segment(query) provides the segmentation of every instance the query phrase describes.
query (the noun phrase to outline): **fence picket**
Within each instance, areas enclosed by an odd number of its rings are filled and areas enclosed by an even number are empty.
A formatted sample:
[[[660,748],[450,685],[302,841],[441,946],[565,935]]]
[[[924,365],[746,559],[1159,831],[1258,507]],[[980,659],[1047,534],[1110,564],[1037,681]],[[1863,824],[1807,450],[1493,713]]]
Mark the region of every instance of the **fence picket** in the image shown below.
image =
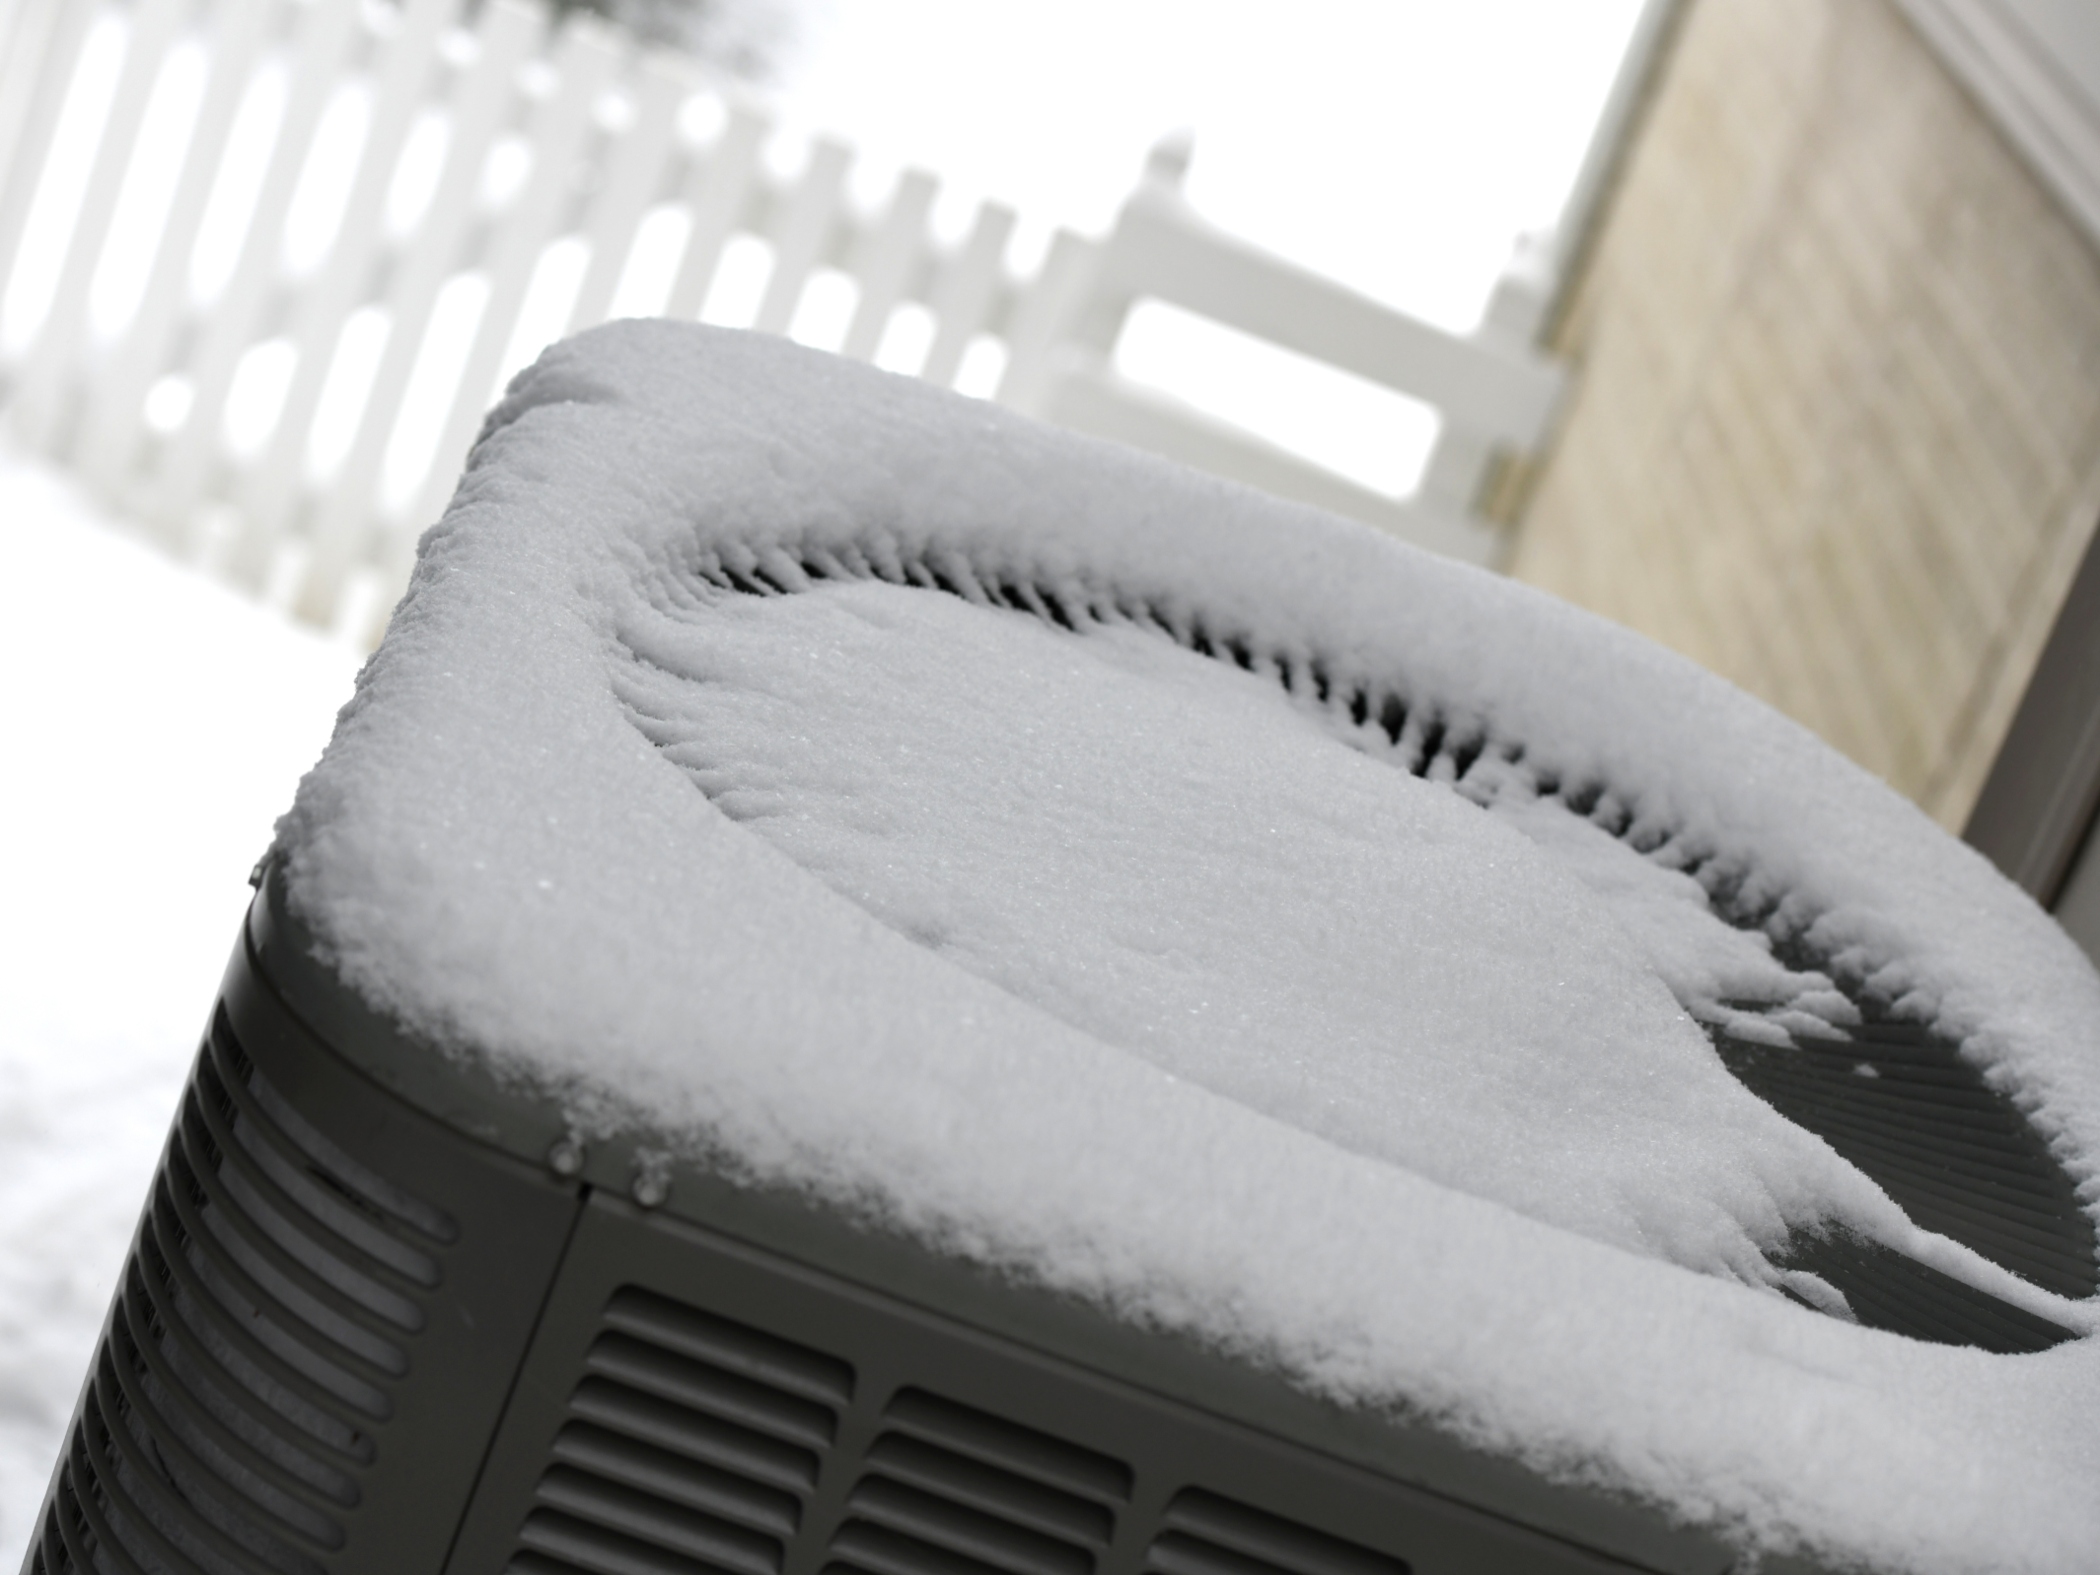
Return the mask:
[[[1421,506],[1462,516],[1480,489],[1494,458],[1495,445],[1490,437],[1445,421],[1440,428],[1416,490],[1416,500]]]
[[[648,206],[661,188],[672,153],[678,110],[697,84],[692,69],[674,55],[651,55],[642,66],[633,122],[612,153],[616,168],[605,182],[584,228],[590,253],[587,269],[570,312],[565,332],[573,333],[604,320],[622,276],[632,243]]]
[[[1529,445],[1542,436],[1558,393],[1558,378],[1490,340],[1462,340],[1220,233],[1191,213],[1176,195],[1148,182],[1127,205],[1105,259],[1101,312],[1117,314],[1140,292],[1249,332],[1291,350],[1437,405],[1460,424],[1482,431],[1498,441]]]
[[[932,176],[918,170],[907,170],[900,179],[885,217],[864,248],[862,257],[851,260],[848,271],[860,280],[859,300],[841,346],[841,353],[856,360],[874,359],[893,310],[911,290],[925,260],[928,240],[928,221],[939,186]]]
[[[1036,279],[1017,299],[1007,333],[1008,357],[995,399],[1027,414],[1039,414],[1049,391],[1055,358],[1068,340],[1076,321],[1084,314],[1099,267],[1100,245],[1059,229]]]
[[[772,272],[752,326],[759,332],[785,334],[791,325],[808,278],[827,256],[841,205],[851,152],[836,140],[820,139],[813,147],[805,172],[779,211],[772,232],[774,255]]]
[[[22,236],[81,52],[98,14],[97,7],[82,0],[22,0],[6,40],[6,57],[0,61],[0,274],[0,279],[11,278]]]
[[[164,448],[153,491],[163,502],[169,527],[180,530],[208,485],[220,455],[222,424],[236,369],[267,319],[268,308],[279,293],[285,225],[334,85],[357,38],[357,11],[344,0],[313,0],[295,38],[287,78],[284,112],[241,248],[222,296],[204,325],[189,360],[192,395],[186,419]],[[230,552],[228,570],[238,582],[258,586],[271,539],[250,528]],[[272,439],[281,439],[308,363],[308,348],[295,339],[293,382]],[[265,513],[258,523],[273,534],[279,517]]]
[[[758,183],[760,155],[771,124],[747,105],[732,100],[723,129],[705,159],[693,161],[684,195],[692,215],[681,262],[664,309],[666,317],[688,321],[699,317],[725,245],[738,228]]]
[[[421,352],[431,312],[473,218],[487,151],[503,127],[517,93],[519,70],[542,32],[542,12],[511,0],[487,0],[478,31],[480,52],[455,98],[445,162],[423,226],[400,259],[387,301],[388,338],[345,463],[325,495],[312,534],[312,552],[295,605],[302,616],[327,627],[332,621],[344,578],[359,556],[378,492],[381,468],[410,378]]]
[[[76,448],[75,463],[89,481],[112,493],[121,490],[143,430],[147,391],[165,368],[187,294],[192,255],[207,203],[217,182],[235,115],[243,103],[250,78],[282,10],[282,0],[225,0],[216,13],[206,81],[199,114],[141,300],[128,328],[103,373],[95,408],[87,414]]]
[[[397,523],[390,533],[411,547],[424,525],[434,522],[450,494],[471,439],[488,405],[544,245],[556,236],[574,193],[585,143],[592,132],[595,106],[621,59],[617,50],[597,28],[580,20],[566,27],[554,61],[559,86],[534,117],[528,136],[534,149],[532,173],[497,231],[484,261],[489,294],[428,470],[416,488],[404,527]]]
[[[960,251],[941,264],[929,292],[929,305],[938,327],[919,376],[944,387],[953,386],[972,339],[990,326],[1003,280],[1003,261],[1016,218],[1012,210],[998,203],[981,204],[969,236]]]
[[[1449,518],[1462,518],[1471,511],[1493,472],[1499,450],[1493,434],[1445,416],[1417,487],[1416,502]],[[1486,308],[1475,340],[1520,356],[1534,339],[1547,308],[1549,263],[1535,246],[1526,245],[1498,283]]]
[[[275,542],[294,513],[314,421],[342,329],[368,292],[382,240],[384,206],[402,150],[438,61],[439,39],[456,18],[461,0],[410,0],[375,66],[364,142],[330,252],[294,299],[288,333],[294,350],[293,370],[276,427],[260,460],[236,492],[246,518],[233,572],[258,585]],[[329,4],[327,26],[319,16],[294,78],[292,104],[304,106],[299,139],[281,149],[271,172],[266,222],[259,218],[228,296],[244,293],[213,325],[222,329],[198,384],[212,390],[209,428],[199,435],[215,446],[221,409],[237,358],[252,334],[245,315],[257,309],[265,281],[276,268],[290,204],[326,99],[332,60],[356,16],[355,0]]]
[[[144,0],[128,37],[124,64],[51,304],[27,358],[14,405],[14,420],[24,441],[34,448],[53,449],[65,440],[74,396],[89,350],[91,288],[137,144],[151,92],[191,0]]]

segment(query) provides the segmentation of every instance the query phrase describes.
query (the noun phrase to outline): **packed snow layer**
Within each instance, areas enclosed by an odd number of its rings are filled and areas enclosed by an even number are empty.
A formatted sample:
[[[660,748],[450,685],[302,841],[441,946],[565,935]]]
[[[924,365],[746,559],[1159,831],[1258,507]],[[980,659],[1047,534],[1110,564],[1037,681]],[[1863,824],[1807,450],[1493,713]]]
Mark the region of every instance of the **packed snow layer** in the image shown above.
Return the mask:
[[[217,982],[250,895],[244,877],[350,686],[356,658],[114,532],[92,506],[42,468],[0,449],[0,698],[9,768],[0,780],[0,875],[7,897],[0,909],[0,1571],[18,1567]]]
[[[1804,1546],[1921,1568],[2069,1568],[2100,1539],[2100,1361],[2089,1338],[2025,1359],[1919,1345],[1801,1310],[1774,1295],[1760,1249],[1832,1225],[1871,1236],[2084,1331],[2094,1320],[1911,1224],[1870,1181],[1733,1083],[1683,1008],[1842,1023],[1844,1001],[1711,913],[1693,862],[1976,1050],[2093,1188],[2100,1145],[2100,981],[2061,934],[1982,862],[1795,727],[1679,660],[1568,608],[1340,522],[773,340],[629,323],[551,350],[499,407],[385,641],[279,834],[290,899],[344,978],[424,1035],[556,1089],[586,1127],[646,1123],[756,1181],[795,1186],[1015,1273],[1279,1367],[1316,1392],[1410,1412],[1551,1472],[1644,1495],[1760,1549]],[[1495,748],[1468,784],[1510,774],[1490,813],[1396,766],[1428,718]],[[1528,793],[1537,774],[1637,791],[1624,839]],[[1352,694],[1402,694],[1412,717],[1396,737],[1342,720]]]
[[[875,581],[768,599],[729,592],[626,624],[615,688],[639,727],[722,811],[906,937],[1103,1043],[1334,1144],[1615,1244],[1699,1268],[1768,1278],[1757,1244],[1779,1245],[1784,1223],[1839,1213],[1860,1232],[1902,1242],[1906,1223],[1869,1182],[1731,1078],[1641,951],[1549,854],[1452,792],[1339,744],[1314,720],[1281,703],[1276,684],[1128,627],[1077,638],[1028,615]]]

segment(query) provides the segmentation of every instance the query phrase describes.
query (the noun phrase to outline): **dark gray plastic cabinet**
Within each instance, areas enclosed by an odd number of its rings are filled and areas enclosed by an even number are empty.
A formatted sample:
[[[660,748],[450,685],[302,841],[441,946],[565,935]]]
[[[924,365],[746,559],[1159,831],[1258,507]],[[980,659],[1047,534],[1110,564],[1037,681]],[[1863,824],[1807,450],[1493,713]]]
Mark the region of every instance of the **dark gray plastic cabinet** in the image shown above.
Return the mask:
[[[557,1112],[400,1038],[311,962],[270,881],[258,897],[214,1011],[24,1569],[31,1575],[397,1575],[1138,1575],[1436,1575],[1726,1569],[1726,1550],[1639,1507],[1561,1489],[1406,1423],[1324,1408],[1260,1374],[1000,1283],[960,1265],[689,1170],[644,1173],[619,1145],[568,1146]]]

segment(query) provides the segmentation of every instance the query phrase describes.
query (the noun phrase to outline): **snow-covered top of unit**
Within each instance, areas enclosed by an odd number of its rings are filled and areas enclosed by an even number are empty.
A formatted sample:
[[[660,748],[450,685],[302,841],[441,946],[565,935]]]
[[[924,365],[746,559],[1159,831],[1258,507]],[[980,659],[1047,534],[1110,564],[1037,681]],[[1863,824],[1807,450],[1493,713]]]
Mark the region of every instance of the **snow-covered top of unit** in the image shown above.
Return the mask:
[[[2100,980],[2050,922],[1980,859],[1790,722],[1674,656],[1567,606],[1340,521],[777,340],[695,328],[622,323],[551,349],[497,407],[389,632],[279,833],[288,900],[344,980],[422,1037],[556,1093],[586,1132],[643,1125],[751,1182],[788,1187],[972,1260],[1281,1371],[1315,1394],[1404,1413],[1551,1473],[1633,1493],[1753,1548],[1803,1547],[1929,1569],[2069,1567],[2100,1542],[2100,1340],[2012,1358],[1885,1335],[1797,1305],[1839,1306],[1828,1285],[1771,1264],[1789,1238],[1848,1231],[2089,1336],[2095,1315],[1916,1225],[1871,1180],[1729,1076],[1701,1023],[1751,1042],[1841,1031],[1865,995],[1963,1042],[2095,1195],[2100,1151]]]

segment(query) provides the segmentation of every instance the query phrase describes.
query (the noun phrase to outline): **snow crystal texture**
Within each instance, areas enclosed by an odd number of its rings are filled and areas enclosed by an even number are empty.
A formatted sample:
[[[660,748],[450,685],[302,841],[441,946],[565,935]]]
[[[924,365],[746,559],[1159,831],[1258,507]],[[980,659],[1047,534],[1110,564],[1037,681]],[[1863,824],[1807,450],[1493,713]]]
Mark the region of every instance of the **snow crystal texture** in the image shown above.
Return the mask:
[[[1940,1568],[2059,1568],[2100,1542],[2100,1358],[2090,1337],[2023,1359],[1900,1341],[1789,1304],[1767,1259],[1794,1232],[1845,1229],[2087,1332],[2095,1319],[1912,1223],[1873,1182],[1733,1080],[1693,1017],[1763,1035],[1846,1023],[1847,999],[1718,911],[1757,913],[1976,1053],[2065,1156],[2100,1155],[2100,981],[2063,936],[1979,859],[1787,721],[1669,655],[1564,606],[1344,523],[775,340],[695,328],[623,323],[550,350],[497,409],[381,648],[279,833],[290,900],[345,979],[423,1036],[556,1090],[587,1128],[645,1124],[757,1181],[800,1188],[1021,1276],[1279,1368],[1316,1393],[1420,1416],[1549,1472],[1647,1496],[1742,1543]],[[1587,816],[1540,784],[1602,784]]]

